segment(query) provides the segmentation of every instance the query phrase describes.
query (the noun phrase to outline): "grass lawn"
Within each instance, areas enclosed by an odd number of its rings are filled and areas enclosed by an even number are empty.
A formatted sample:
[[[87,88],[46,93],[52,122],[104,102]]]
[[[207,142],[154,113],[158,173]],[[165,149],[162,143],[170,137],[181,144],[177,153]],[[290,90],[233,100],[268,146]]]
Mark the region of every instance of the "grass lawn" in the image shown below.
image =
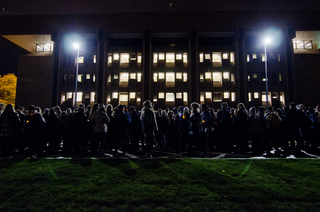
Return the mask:
[[[160,159],[111,160],[87,159],[54,160],[46,159],[33,160],[23,159],[2,159],[0,161],[0,211],[108,211],[246,211],[320,211],[320,160],[308,159],[287,160],[283,159],[263,160],[235,160],[229,159],[213,160],[203,159],[199,160],[187,159],[178,160]]]

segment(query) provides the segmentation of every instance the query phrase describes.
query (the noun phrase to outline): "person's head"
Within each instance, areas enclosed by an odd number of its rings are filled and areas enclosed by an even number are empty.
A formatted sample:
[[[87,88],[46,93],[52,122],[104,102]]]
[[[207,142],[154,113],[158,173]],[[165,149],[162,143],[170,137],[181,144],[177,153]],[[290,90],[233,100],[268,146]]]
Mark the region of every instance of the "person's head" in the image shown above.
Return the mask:
[[[105,111],[105,105],[103,104],[99,104],[98,106],[98,110],[101,111]]]
[[[161,111],[161,116],[166,116],[166,111],[164,110]]]
[[[191,107],[191,112],[194,113],[194,112],[198,112],[199,108],[200,108],[200,104],[196,103],[198,102],[193,102],[192,104],[191,102],[190,109]]]
[[[49,108],[45,108],[43,114],[44,115],[49,115],[50,113],[50,109]]]
[[[189,112],[189,108],[188,107],[184,107],[183,112],[184,114],[188,114]]]
[[[36,112],[36,107],[34,105],[30,105],[27,109],[27,110],[29,114],[30,115],[34,115]]]
[[[132,113],[136,111],[136,107],[132,106],[129,107],[129,112]]]
[[[116,111],[118,111],[121,112],[119,111],[124,112],[125,109],[123,105],[119,105],[116,107]]]
[[[5,108],[3,112],[3,114],[13,114],[11,113],[15,112],[14,108],[12,104],[8,104]]]
[[[276,111],[278,115],[281,115],[283,111],[282,110],[281,108],[277,108]]]
[[[246,109],[243,103],[239,103],[237,106],[238,111],[246,110]]]
[[[202,112],[203,111],[207,111],[209,109],[207,105],[208,104],[202,104],[201,107]]]
[[[95,103],[92,108],[92,112],[94,112],[98,110],[99,106],[99,104],[97,103]]]
[[[50,108],[50,115],[52,115],[56,114],[56,112],[54,108]]]
[[[15,106],[15,111],[19,113],[21,111],[21,107],[18,105]]]
[[[60,107],[59,106],[55,106],[54,108],[56,112],[58,115],[62,114],[62,111]]]
[[[79,108],[85,108],[85,106],[82,102],[79,106]]]
[[[38,106],[36,106],[36,111],[40,114],[42,114],[42,111],[40,107]]]
[[[269,112],[274,112],[274,110],[273,106],[269,106],[268,109]]]
[[[226,102],[222,102],[221,105],[222,110],[223,109],[227,109],[228,105],[228,103]]]
[[[107,112],[112,112],[113,110],[113,105],[109,104],[108,104],[106,108]]]
[[[259,106],[258,111],[258,113],[263,115],[265,111],[265,108],[263,106]]]
[[[149,100],[147,100],[143,102],[143,107],[150,108],[154,107],[153,106],[152,102]]]
[[[71,108],[67,108],[66,112],[67,114],[68,115],[72,113],[72,109]]]
[[[320,104],[317,104],[316,107],[316,109],[319,113],[320,111]]]
[[[85,108],[83,107],[79,107],[78,112],[79,110],[79,114],[84,114],[85,112]]]
[[[293,102],[291,102],[289,106],[291,110],[295,110],[296,108],[296,104]]]
[[[250,108],[249,111],[249,115],[251,116],[255,116],[256,114],[256,106],[255,108],[254,106]]]

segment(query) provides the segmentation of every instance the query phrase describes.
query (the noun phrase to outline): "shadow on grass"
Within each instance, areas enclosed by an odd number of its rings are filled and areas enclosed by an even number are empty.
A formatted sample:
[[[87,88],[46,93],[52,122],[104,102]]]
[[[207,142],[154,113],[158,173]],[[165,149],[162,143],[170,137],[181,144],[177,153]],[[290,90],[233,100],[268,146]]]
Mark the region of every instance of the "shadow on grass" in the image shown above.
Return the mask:
[[[0,169],[6,168],[11,166],[15,164],[23,161],[25,159],[23,158],[18,158],[20,159],[14,158],[0,158]]]

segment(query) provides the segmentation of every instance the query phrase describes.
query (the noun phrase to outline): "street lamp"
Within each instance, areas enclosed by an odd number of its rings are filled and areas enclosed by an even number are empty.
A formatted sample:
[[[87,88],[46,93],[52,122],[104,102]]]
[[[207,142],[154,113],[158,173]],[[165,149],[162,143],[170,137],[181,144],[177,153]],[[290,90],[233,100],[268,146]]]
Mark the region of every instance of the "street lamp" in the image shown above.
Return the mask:
[[[266,38],[264,41],[265,53],[265,70],[266,86],[266,108],[268,111],[268,82],[267,67],[267,43],[268,45],[271,41],[271,39],[270,38]]]
[[[77,106],[76,108],[77,98],[77,92],[78,80],[78,76],[79,60],[79,54],[80,44],[78,43],[74,43],[73,46],[76,50],[77,48],[77,54],[76,67],[75,86],[75,95],[74,110],[76,110]]]

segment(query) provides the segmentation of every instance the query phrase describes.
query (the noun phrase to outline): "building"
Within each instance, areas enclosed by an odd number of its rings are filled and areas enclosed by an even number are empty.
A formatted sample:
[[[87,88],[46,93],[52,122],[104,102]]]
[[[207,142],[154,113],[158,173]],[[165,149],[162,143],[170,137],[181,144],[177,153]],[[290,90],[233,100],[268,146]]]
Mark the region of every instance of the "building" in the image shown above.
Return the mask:
[[[34,104],[44,107],[59,105],[63,108],[73,107],[75,99],[77,106],[81,103],[90,104],[97,103],[134,105],[141,109],[143,100],[151,99],[157,108],[170,108],[180,105],[186,106],[195,101],[219,108],[222,101],[227,101],[232,108],[240,102],[244,102],[248,107],[268,104],[277,107],[286,105],[292,101],[313,106],[319,103],[316,97],[319,87],[320,72],[319,67],[320,23],[316,21],[320,18],[320,1],[298,1],[294,4],[288,1],[272,1],[264,2],[231,0],[222,2],[210,0],[198,1],[103,1],[55,1],[44,4],[40,1],[29,2],[21,1],[5,1],[0,5],[2,9],[0,33],[6,42],[12,43],[30,52],[19,56],[18,71],[17,104],[24,105]],[[80,43],[79,58],[76,49],[71,47],[74,42]],[[267,36],[272,38],[272,43],[265,45],[262,40]],[[77,76],[76,71],[77,61],[79,66]],[[76,80],[78,88],[75,96]],[[267,59],[267,78],[265,64]],[[268,80],[268,92],[265,86]]]

